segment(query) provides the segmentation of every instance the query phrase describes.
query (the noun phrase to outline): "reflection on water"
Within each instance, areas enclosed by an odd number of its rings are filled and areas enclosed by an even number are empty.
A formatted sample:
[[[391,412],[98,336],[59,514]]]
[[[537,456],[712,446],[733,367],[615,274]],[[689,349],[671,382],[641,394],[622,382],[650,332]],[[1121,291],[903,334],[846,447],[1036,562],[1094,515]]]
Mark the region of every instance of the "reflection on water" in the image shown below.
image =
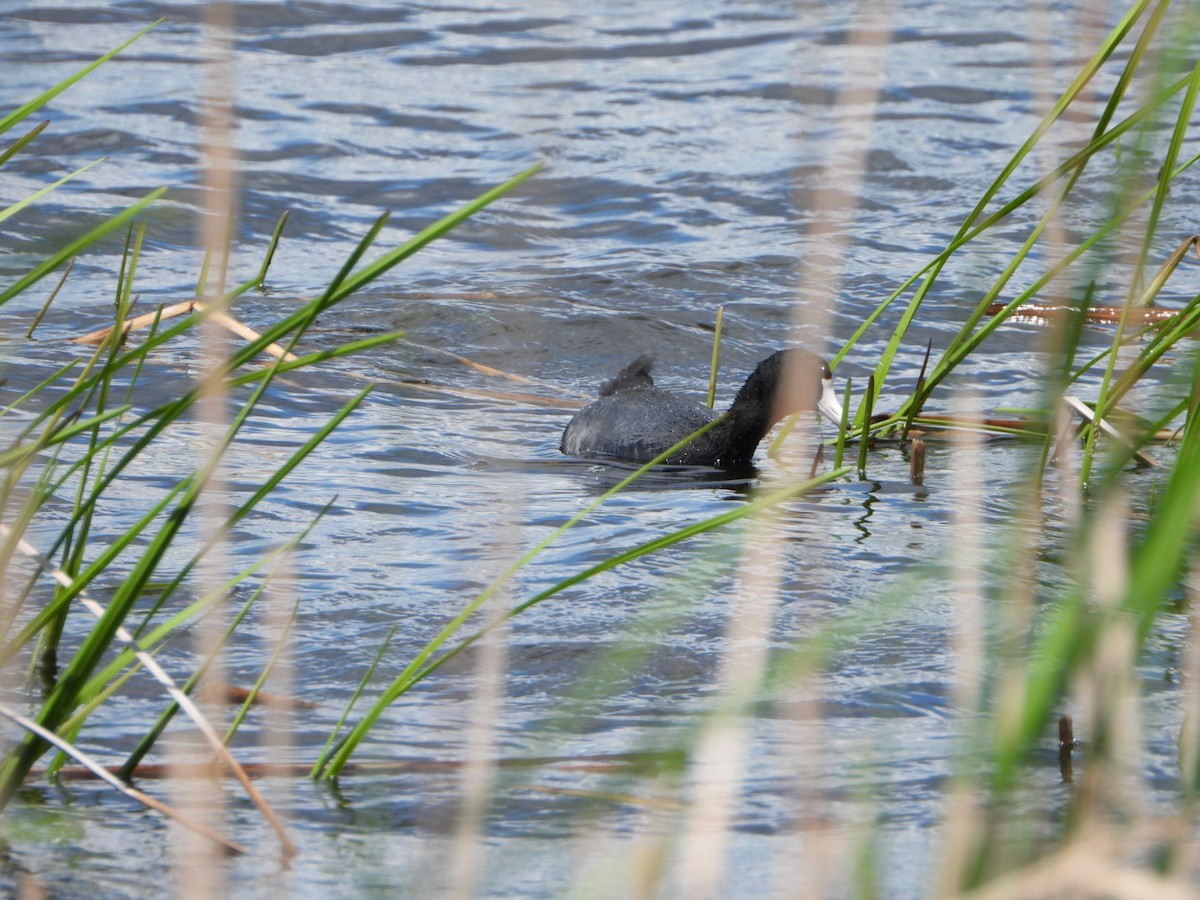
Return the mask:
[[[822,182],[838,135],[867,108],[838,98],[862,51],[850,41],[862,14],[855,5],[703,2],[696,4],[533,5],[237,4],[238,276],[254,271],[278,215],[292,214],[265,292],[240,299],[237,315],[262,327],[324,287],[382,209],[394,210],[383,240],[389,246],[538,159],[546,171],[321,320],[311,345],[401,327],[416,341],[537,380],[531,388],[491,380],[442,354],[401,343],[291,379],[265,399],[266,416],[231,453],[232,491],[250,493],[268,461],[282,458],[371,376],[381,382],[363,408],[243,527],[238,539],[255,554],[297,534],[329,499],[337,501],[298,559],[297,693],[322,704],[291,719],[298,757],[311,760],[394,624],[399,626],[374,683],[383,684],[511,562],[627,473],[623,467],[561,459],[556,446],[571,410],[482,391],[581,398],[641,351],[658,354],[664,389],[702,396],[717,305],[725,306],[722,403],[739,374],[791,339],[838,347],[886,294],[942,247],[1040,114],[1035,75],[1064,85],[1079,61],[1073,26],[1083,13],[1061,4],[1035,49],[1017,3],[1000,29],[996,3],[904,5],[895,11],[858,196]],[[953,593],[933,579],[956,544],[955,450],[930,446],[924,489],[912,488],[899,450],[873,452],[869,483],[847,480],[785,503],[767,520],[704,535],[588,579],[513,620],[504,632],[505,676],[491,755],[596,757],[677,745],[723,677],[728,628],[749,615],[747,584],[778,582],[767,646],[781,652],[835,622],[887,609],[879,624],[864,626],[803,691],[766,700],[751,723],[729,857],[742,896],[790,895],[806,828],[862,821],[856,797],[868,788],[880,825],[878,869],[891,897],[922,895],[956,744]],[[202,201],[197,133],[201,3],[101,7],[39,2],[11,10],[0,25],[7,108],[17,105],[162,14],[168,20],[116,61],[54,101],[36,151],[6,164],[0,199],[6,205],[102,154],[110,159],[7,223],[0,271],[8,282],[97,217],[164,183],[172,190],[151,215],[136,288],[144,307],[190,296],[200,264],[193,215]],[[443,881],[462,795],[459,775],[348,778],[336,789],[304,783],[269,784],[293,820],[302,855],[285,874],[230,862],[239,892],[323,896],[349,873],[360,891]],[[636,779],[550,766],[503,773],[481,827],[490,836],[485,893],[551,897],[579,879],[612,879],[600,869],[670,826],[671,804]],[[164,827],[81,785],[63,794],[32,788],[6,834],[17,859],[55,892],[73,893],[75,869],[107,895],[149,896],[170,853]],[[794,482],[796,474],[760,452],[754,473],[658,472],[599,508],[521,571],[487,611],[524,600],[625,549],[744,503],[754,482]],[[105,324],[120,262],[118,243],[82,258],[32,342],[14,341],[45,294],[34,290],[9,307],[8,398],[38,383],[72,354],[59,340]],[[468,753],[481,653],[469,652],[423,683],[378,726],[362,758],[460,759]],[[946,269],[897,365],[915,379],[927,339],[943,346],[1011,249],[995,237]],[[1038,403],[1036,333],[1016,326],[998,333],[961,373],[989,408]],[[989,446],[980,494],[990,551],[1006,547],[1012,492],[1035,461],[1025,447]],[[125,747],[162,704],[153,687],[140,685],[95,724],[93,745]],[[129,516],[137,514],[193,451],[183,435],[165,438],[156,470],[129,473]],[[275,638],[265,623],[250,621],[231,652],[231,679],[252,683]],[[849,239],[836,297],[819,296],[807,278],[833,238]],[[845,234],[808,236],[811,203],[824,187],[849,211]],[[146,379],[168,392],[191,382],[183,350],[153,354]],[[863,385],[890,329],[885,323],[835,373]],[[796,303],[829,303],[829,330],[790,330]],[[262,825],[229,789],[237,838],[270,845]],[[1051,759],[1030,798],[1040,817],[1059,777]],[[41,816],[75,823],[66,836],[42,841]],[[1151,770],[1170,768],[1171,741],[1148,745]],[[1169,633],[1146,666],[1174,667]],[[1049,590],[1067,579],[1054,560],[1040,574]],[[402,383],[415,378],[465,392],[439,394]],[[136,828],[140,858],[116,852]],[[190,665],[185,648],[170,647],[165,659]],[[1134,491],[1153,486],[1155,474],[1139,473]],[[796,709],[818,703],[819,721]]]

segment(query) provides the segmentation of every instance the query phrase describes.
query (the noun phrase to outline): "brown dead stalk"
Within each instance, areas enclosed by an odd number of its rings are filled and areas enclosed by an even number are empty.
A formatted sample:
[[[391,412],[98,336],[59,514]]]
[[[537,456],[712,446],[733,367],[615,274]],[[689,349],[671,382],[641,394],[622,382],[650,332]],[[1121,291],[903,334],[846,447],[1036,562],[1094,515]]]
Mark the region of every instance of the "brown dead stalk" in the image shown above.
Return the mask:
[[[262,335],[225,313],[214,311],[201,300],[189,300],[167,306],[155,311],[130,318],[121,323],[120,328],[122,335],[127,335],[131,331],[148,327],[159,321],[180,316],[196,313],[207,315],[210,320],[224,327],[237,336],[248,341],[258,340]],[[75,343],[97,344],[103,342],[117,326],[113,325],[70,340]],[[265,348],[270,355],[294,363],[298,358],[274,342]]]

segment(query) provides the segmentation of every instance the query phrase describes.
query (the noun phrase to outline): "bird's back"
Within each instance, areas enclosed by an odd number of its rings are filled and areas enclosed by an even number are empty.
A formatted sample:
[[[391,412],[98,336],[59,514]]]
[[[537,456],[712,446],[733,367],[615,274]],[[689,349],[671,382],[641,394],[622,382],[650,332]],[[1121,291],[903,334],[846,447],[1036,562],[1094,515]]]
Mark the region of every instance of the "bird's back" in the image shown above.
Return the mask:
[[[645,463],[712,420],[715,414],[703,405],[682,399],[662,390],[642,387],[614,391],[577,413],[564,432],[561,445],[562,452],[571,456],[612,458]]]

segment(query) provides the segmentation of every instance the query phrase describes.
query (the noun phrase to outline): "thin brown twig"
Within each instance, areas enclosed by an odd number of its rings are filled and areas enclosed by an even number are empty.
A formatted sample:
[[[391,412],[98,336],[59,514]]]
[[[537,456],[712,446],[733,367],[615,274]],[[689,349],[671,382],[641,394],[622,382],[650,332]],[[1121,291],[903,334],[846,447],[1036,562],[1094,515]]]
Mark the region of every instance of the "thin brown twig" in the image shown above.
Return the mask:
[[[261,335],[226,313],[212,311],[200,300],[188,300],[168,306],[159,311],[144,314],[125,320],[120,327],[123,333],[147,327],[157,321],[198,312],[207,312],[211,320],[222,325],[238,336],[250,341],[259,339]],[[517,402],[577,410],[584,402],[573,399],[560,399],[530,394],[490,391],[441,385],[434,383],[397,380],[397,383],[419,390]],[[443,353],[478,372],[486,375],[505,378],[516,382],[537,385],[541,383],[534,379],[508,372],[480,363],[448,350],[406,341],[409,345],[425,351]],[[97,344],[105,340],[117,326],[109,326],[72,339],[73,343]],[[265,349],[272,355],[290,362],[298,358],[273,342]]]
[[[121,781],[114,772],[98,763],[83,751],[58,735],[4,704],[0,704],[0,714],[40,737],[80,763],[84,770],[75,770],[77,778],[93,775],[128,797],[173,819],[185,827],[206,837],[233,852],[245,854],[246,848],[225,838],[214,830],[159,800]]]
[[[193,313],[199,305],[199,301],[192,300],[178,303],[164,307],[159,311],[144,314],[124,320],[119,326],[122,333],[127,335],[130,331],[148,327],[155,322]],[[69,340],[73,343],[98,344],[103,342],[117,326],[109,326]]]
[[[450,356],[462,364],[483,374],[500,377],[522,384],[530,384],[535,382],[529,377],[507,372],[475,361],[449,350],[430,346],[411,341],[405,339],[404,343],[415,348],[429,352],[439,353]]]
[[[426,381],[416,381],[400,379],[387,379],[393,383],[417,390],[422,391],[516,402],[567,409],[578,409],[585,405],[585,401],[569,399],[560,399],[531,394],[494,391],[445,385]],[[372,379],[377,381],[383,379]]]
[[[406,339],[402,342],[409,346],[425,351],[447,355],[464,365],[482,374],[506,379],[520,384],[537,386],[557,391],[558,387],[527,376],[509,372],[475,361],[450,350],[422,344]]]

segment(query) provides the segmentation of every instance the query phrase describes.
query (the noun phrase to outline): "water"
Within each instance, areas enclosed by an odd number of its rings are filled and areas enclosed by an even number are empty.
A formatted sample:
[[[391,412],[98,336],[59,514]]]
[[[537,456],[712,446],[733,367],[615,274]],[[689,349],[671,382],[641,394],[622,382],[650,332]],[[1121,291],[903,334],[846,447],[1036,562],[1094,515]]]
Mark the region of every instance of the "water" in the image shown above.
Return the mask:
[[[716,306],[725,306],[723,399],[758,360],[791,338],[839,347],[880,300],[942,248],[1046,107],[1047,85],[1065,86],[1101,35],[1085,5],[903,3],[892,9],[875,115],[838,93],[870,61],[856,40],[873,6],[703,1],[699,3],[516,6],[238,5],[235,46],[240,200],[234,277],[254,272],[278,215],[291,214],[265,293],[246,294],[234,312],[260,328],[322,289],[383,209],[394,211],[379,246],[391,245],[539,159],[546,171],[321,319],[310,347],[400,327],[415,341],[537,380],[533,388],[486,378],[441,353],[401,343],[290,378],[267,395],[263,415],[230,456],[231,491],[243,496],[372,377],[380,384],[358,412],[234,536],[245,560],[295,535],[337,498],[296,561],[295,693],[320,704],[288,717],[295,759],[310,762],[393,625],[398,628],[375,681],[381,685],[507,564],[592,500],[615,476],[556,452],[570,410],[528,401],[420,390],[402,382],[421,378],[447,388],[581,398],[641,351],[656,352],[659,384],[688,393],[703,390]],[[767,643],[783,651],[834,622],[881,614],[832,655],[821,676],[771,698],[750,722],[724,892],[780,896],[811,875],[808,835],[876,819],[886,896],[922,895],[938,856],[944,789],[960,731],[954,702],[957,593],[929,578],[956,548],[958,449],[932,445],[925,488],[912,487],[899,449],[876,450],[869,482],[845,481],[785,505],[774,520],[701,537],[602,574],[515,618],[508,634],[491,757],[594,757],[677,745],[717,693],[730,625],[746,615],[755,579],[779,572],[781,592]],[[51,103],[37,151],[5,166],[0,202],[9,203],[101,155],[109,159],[7,223],[0,267],[5,284],[96,218],[165,183],[171,192],[152,212],[136,290],[144,308],[189,297],[201,263],[194,232],[200,187],[201,3],[95,6],[42,2],[12,8],[0,24],[7,108],[24,101],[163,14],[167,20],[118,59]],[[463,782],[453,770],[349,777],[336,790],[295,779],[263,782],[302,851],[290,868],[275,865],[272,835],[232,785],[227,832],[254,849],[225,872],[239,895],[325,896],[333,889],[387,893],[445,886]],[[650,780],[550,765],[503,773],[486,816],[485,895],[550,897],[587,883],[619,896],[630,859],[674,826],[670,792]],[[57,790],[36,783],[7,815],[7,882],[28,871],[54,892],[156,896],[171,855],[171,833],[159,819],[84,783]],[[632,545],[746,503],[745,484],[667,482],[613,499],[521,572],[500,601],[518,602]],[[26,390],[79,351],[61,340],[106,324],[120,259],[116,240],[83,257],[32,341],[18,340],[49,284],[6,306],[8,393]],[[482,653],[468,652],[392,708],[357,758],[451,761],[466,758]],[[942,347],[1033,225],[1027,213],[947,267],[896,365],[914,380],[927,339]],[[981,409],[1036,404],[1039,330],[1011,325],[985,344],[941,398],[942,408],[968,384]],[[1177,693],[1160,678],[1178,669],[1184,618],[1167,616],[1141,671],[1161,685],[1149,693],[1142,779],[1150,803],[1173,797]],[[1001,578],[1015,510],[1011,485],[1027,477],[1031,451],[1010,443],[983,448],[984,564]],[[163,703],[155,686],[136,679],[91,734],[90,749],[115,763]],[[128,478],[130,510],[158,495],[196,451],[182,431]],[[276,640],[277,621],[254,613],[230,653],[231,681],[251,684]],[[1053,818],[1068,799],[1051,752],[1029,786],[1031,818]],[[857,346],[836,373],[860,385],[882,349],[898,310]],[[164,391],[188,382],[188,343],[148,362]],[[861,183],[835,181],[844,134],[863,133]],[[1165,211],[1164,235],[1191,233],[1183,185]],[[1068,580],[1054,546],[1039,574],[1047,597]],[[240,757],[261,761],[262,716],[251,716]],[[794,310],[828,303],[828,322],[791,329]],[[842,238],[835,297],[816,275]],[[832,195],[840,214],[813,232],[813,205]],[[1135,497],[1160,488],[1156,472],[1130,474]],[[773,535],[778,559],[756,559],[759,527]],[[1060,153],[1091,126],[1077,123],[1053,148]],[[163,656],[184,671],[187,649],[173,645]],[[789,477],[759,453],[765,481]],[[633,802],[588,797],[587,790],[637,796]],[[576,691],[586,695],[577,716],[563,706]],[[820,702],[819,721],[792,705]],[[1116,275],[1099,288],[1119,300]],[[1095,209],[1065,223],[1082,229]]]

